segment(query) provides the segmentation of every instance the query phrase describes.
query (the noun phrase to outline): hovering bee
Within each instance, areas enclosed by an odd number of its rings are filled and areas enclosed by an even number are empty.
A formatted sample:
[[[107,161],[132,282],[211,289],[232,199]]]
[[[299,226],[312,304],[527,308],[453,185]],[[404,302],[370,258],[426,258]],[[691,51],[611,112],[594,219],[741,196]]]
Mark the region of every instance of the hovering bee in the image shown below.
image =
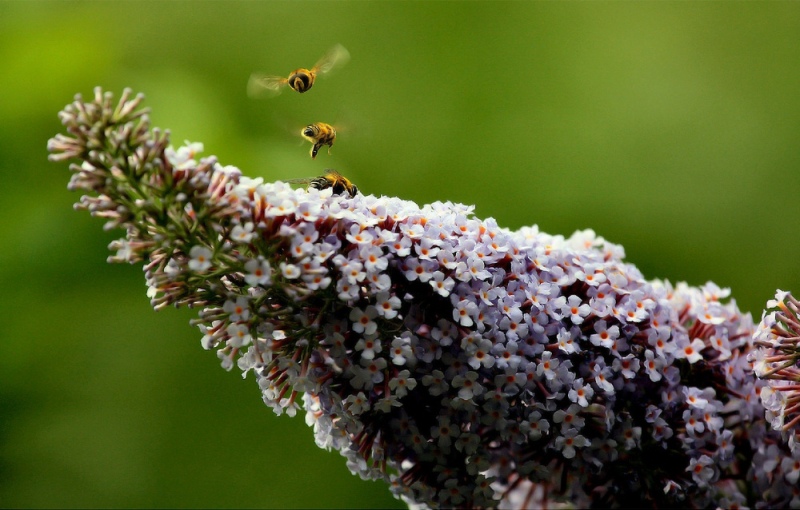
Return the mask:
[[[343,176],[337,171],[329,168],[324,175],[315,178],[293,179],[286,182],[292,184],[305,184],[310,188],[321,190],[332,188],[333,194],[342,194],[346,191],[351,197],[355,197],[358,192],[358,188],[347,178]]]
[[[301,130],[301,136],[312,143],[313,145],[310,151],[311,159],[315,159],[320,148],[326,145],[329,147],[328,152],[330,155],[330,150],[336,138],[336,129],[328,123],[317,122],[309,125]]]
[[[278,95],[285,84],[300,93],[306,92],[312,87],[318,74],[324,74],[330,72],[333,68],[343,65],[349,60],[349,53],[342,45],[338,44],[326,53],[311,69],[299,68],[291,72],[288,77],[275,76],[253,73],[250,77],[248,84],[248,94],[252,97],[264,95]]]

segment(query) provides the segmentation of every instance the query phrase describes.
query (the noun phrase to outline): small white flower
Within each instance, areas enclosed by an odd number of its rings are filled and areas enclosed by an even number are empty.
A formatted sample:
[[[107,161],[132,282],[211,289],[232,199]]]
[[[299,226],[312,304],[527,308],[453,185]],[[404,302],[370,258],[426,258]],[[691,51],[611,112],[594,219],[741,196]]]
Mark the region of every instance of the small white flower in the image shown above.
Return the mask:
[[[449,296],[455,285],[455,281],[449,277],[445,277],[444,273],[440,271],[436,271],[432,273],[432,278],[428,282],[438,294],[444,297]]]
[[[694,458],[690,459],[690,463],[686,470],[690,472],[694,481],[701,487],[708,486],[709,482],[713,479],[716,472],[715,470],[714,463],[710,457],[706,455],[702,455],[699,459]]]
[[[199,273],[205,273],[211,266],[211,259],[213,254],[211,250],[202,246],[193,246],[190,251],[190,256],[189,267],[190,269]]]
[[[229,345],[236,348],[248,345],[252,339],[246,324],[232,323],[225,329],[230,338]]]
[[[230,315],[230,321],[245,321],[249,318],[250,312],[247,297],[242,296],[233,301],[227,299],[223,305],[223,310]]]
[[[392,356],[392,363],[396,365],[404,365],[410,360],[414,361],[414,355],[408,336],[395,337],[392,342],[392,347],[389,354]]]
[[[368,231],[362,230],[360,225],[356,224],[353,224],[350,229],[350,232],[346,235],[346,239],[350,242],[354,244],[363,245],[367,245],[371,244],[374,238],[372,234]]]
[[[375,307],[370,305],[363,311],[359,308],[353,308],[349,316],[350,319],[353,323],[353,330],[358,333],[363,333],[366,335],[372,335],[377,329],[377,324],[372,320],[379,315]]]
[[[359,339],[355,346],[356,351],[360,351],[362,359],[374,359],[376,353],[380,353],[382,350],[381,339],[368,337]],[[354,330],[356,329],[354,325]]]
[[[299,267],[295,265],[286,263],[281,261],[280,268],[284,278],[289,279],[295,279],[299,277],[301,273]]]
[[[379,314],[388,319],[395,318],[398,314],[397,310],[401,307],[401,302],[399,298],[390,294],[387,292],[381,292],[377,294],[376,303],[376,308]]]
[[[344,407],[351,413],[356,416],[362,414],[370,409],[370,405],[369,401],[363,392],[359,392],[355,395],[352,394],[347,397],[344,402]]]
[[[231,240],[241,243],[249,243],[253,236],[253,222],[246,222],[244,226],[240,225],[236,225],[232,230],[231,235]]]
[[[203,151],[204,147],[202,143],[185,141],[185,145],[180,147],[177,151],[170,146],[165,151],[165,155],[170,164],[176,169],[181,170],[195,167],[196,163],[194,160],[196,154]]]
[[[458,397],[463,400],[470,400],[475,396],[481,395],[484,391],[484,387],[477,382],[479,375],[476,371],[468,371],[464,376],[458,375],[453,378],[452,385],[455,388],[460,388],[458,392]]]
[[[247,272],[245,275],[245,280],[247,284],[252,286],[261,285],[269,285],[271,282],[271,278],[272,270],[268,261],[259,255],[259,258],[248,260],[245,264],[245,269]]]
[[[390,389],[394,392],[397,398],[401,398],[416,387],[417,381],[413,378],[412,378],[409,370],[402,370],[397,375],[390,379],[388,384]]]

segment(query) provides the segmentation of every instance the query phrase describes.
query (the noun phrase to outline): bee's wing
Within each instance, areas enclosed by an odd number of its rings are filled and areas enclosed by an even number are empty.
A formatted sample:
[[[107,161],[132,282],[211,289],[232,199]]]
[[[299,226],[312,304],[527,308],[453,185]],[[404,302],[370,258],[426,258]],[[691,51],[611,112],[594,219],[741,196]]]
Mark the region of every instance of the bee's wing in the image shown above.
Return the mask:
[[[347,49],[340,44],[337,44],[326,53],[315,65],[313,69],[316,72],[322,74],[328,73],[334,68],[343,66],[350,59],[350,55]]]
[[[247,88],[248,96],[253,98],[268,97],[274,97],[281,93],[283,86],[288,83],[288,79],[284,77],[265,75],[257,73],[253,73],[249,79]]]
[[[283,181],[288,184],[296,184],[307,185],[311,183],[315,178],[298,178],[294,179],[291,179]]]
[[[370,124],[365,116],[359,114],[354,110],[343,108],[336,114],[334,122],[332,125],[335,128],[337,135],[343,134],[348,138],[358,138],[371,137],[373,133]]]
[[[272,118],[272,122],[281,132],[281,136],[285,139],[294,143],[295,141],[297,146],[302,146],[305,142],[302,135],[303,128],[304,130],[306,126],[288,120],[285,116],[280,115],[277,113],[273,113]]]

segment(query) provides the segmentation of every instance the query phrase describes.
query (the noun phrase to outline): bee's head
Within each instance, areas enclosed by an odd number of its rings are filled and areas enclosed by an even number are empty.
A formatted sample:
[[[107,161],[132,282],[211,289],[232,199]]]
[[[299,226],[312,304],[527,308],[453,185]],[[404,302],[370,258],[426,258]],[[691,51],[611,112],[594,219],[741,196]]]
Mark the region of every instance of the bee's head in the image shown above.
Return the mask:
[[[356,185],[352,185],[349,190],[348,190],[351,197],[355,197],[358,193],[359,191]]]
[[[303,136],[309,137],[313,137],[315,135],[315,131],[313,128],[313,126],[309,125],[304,128],[302,132]]]

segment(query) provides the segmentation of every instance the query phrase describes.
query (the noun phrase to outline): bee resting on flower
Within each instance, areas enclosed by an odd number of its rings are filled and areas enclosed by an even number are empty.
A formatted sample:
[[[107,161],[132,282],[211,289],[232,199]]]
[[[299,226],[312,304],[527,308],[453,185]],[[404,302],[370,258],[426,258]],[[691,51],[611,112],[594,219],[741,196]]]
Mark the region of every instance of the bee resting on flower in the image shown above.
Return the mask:
[[[50,140],[51,160],[75,160],[70,188],[87,191],[77,206],[107,220],[107,228],[124,228],[126,236],[112,244],[112,262],[143,263],[153,307],[197,306],[202,347],[215,350],[224,368],[253,374],[266,404],[278,414],[304,412],[319,447],[340,451],[352,472],[366,479],[384,479],[398,499],[429,507],[531,507],[563,500],[578,506],[785,506],[796,503],[797,457],[767,425],[758,395],[762,387],[747,361],[755,329],[749,314],[741,313],[727,291],[709,282],[701,288],[646,279],[624,259],[623,249],[586,230],[567,238],[541,233],[535,226],[512,231],[473,216],[473,207],[445,202],[421,206],[399,198],[341,194],[251,178],[211,157],[199,159],[200,143],[171,149],[166,132],[150,130],[146,113],[127,91],[117,105],[98,89],[92,102],[78,98],[60,114],[68,133]]]

